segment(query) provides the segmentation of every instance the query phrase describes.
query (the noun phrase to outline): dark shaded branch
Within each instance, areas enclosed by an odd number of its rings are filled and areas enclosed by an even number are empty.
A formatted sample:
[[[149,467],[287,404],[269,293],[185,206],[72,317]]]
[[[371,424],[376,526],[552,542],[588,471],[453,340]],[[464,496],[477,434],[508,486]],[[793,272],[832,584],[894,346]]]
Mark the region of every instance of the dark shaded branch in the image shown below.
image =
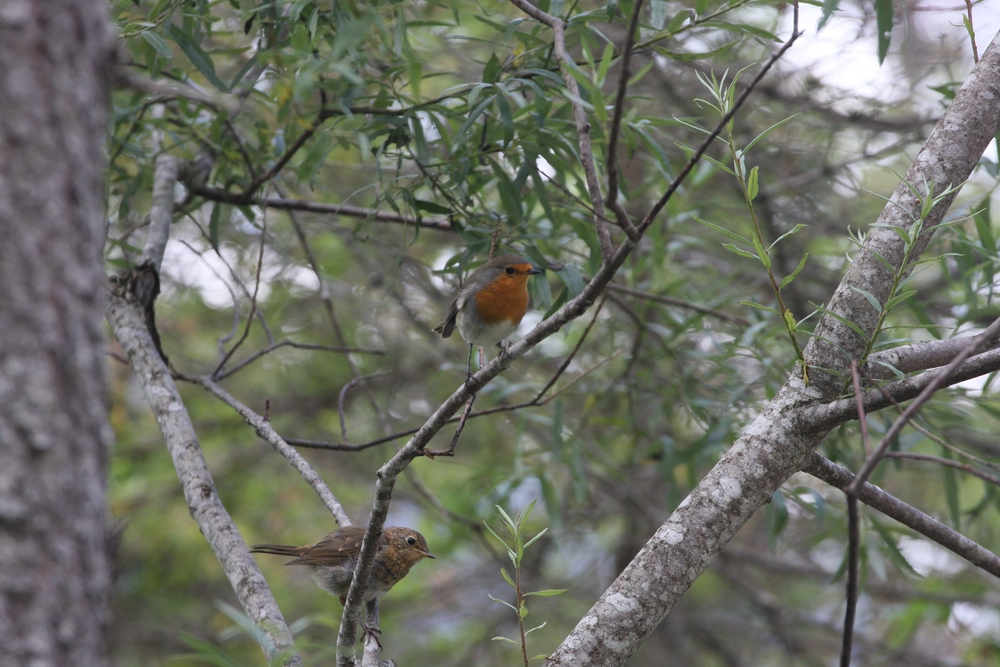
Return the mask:
[[[237,205],[260,205],[279,210],[300,211],[322,214],[337,215],[387,222],[418,225],[422,228],[450,232],[457,231],[448,219],[440,216],[423,217],[400,214],[395,212],[348,205],[324,203],[280,197],[269,197],[263,198],[235,193],[216,188],[204,187],[192,187],[191,189],[195,194],[208,200]]]
[[[604,211],[604,198],[602,194],[595,164],[591,140],[591,127],[586,115],[578,83],[569,68],[576,65],[566,52],[565,35],[566,23],[559,17],[548,14],[525,0],[510,0],[513,4],[526,14],[548,26],[553,30],[554,53],[564,82],[571,96],[571,104],[577,132],[579,151],[579,158],[584,171],[588,191],[594,210],[594,222],[603,258],[606,263],[610,261],[614,251]],[[638,234],[632,233],[629,238],[634,242],[638,240]],[[609,156],[609,160],[614,160],[613,156]]]
[[[730,322],[737,325],[746,327],[750,325],[746,319],[720,311],[702,306],[674,297],[656,294],[614,283],[610,283],[607,289],[668,305],[691,310]]]
[[[1000,559],[997,555],[930,516],[907,504],[878,487],[866,482],[859,486],[856,496],[860,501],[919,533],[1000,579]],[[855,480],[855,476],[848,470],[817,453],[813,453],[807,465],[801,470],[843,491]]]

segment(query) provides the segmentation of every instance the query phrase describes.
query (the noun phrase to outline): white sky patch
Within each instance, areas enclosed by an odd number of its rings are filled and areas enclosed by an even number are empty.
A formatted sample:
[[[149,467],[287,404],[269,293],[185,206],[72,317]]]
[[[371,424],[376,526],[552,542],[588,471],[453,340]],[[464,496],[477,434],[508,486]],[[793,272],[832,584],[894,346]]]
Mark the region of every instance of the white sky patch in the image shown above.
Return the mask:
[[[991,636],[996,637],[1000,636],[1000,614],[994,609],[970,602],[957,602],[951,606],[951,613],[947,625],[949,630],[956,632],[966,630],[977,636]]]
[[[954,555],[946,549],[923,539],[903,536],[899,541],[899,547],[904,556],[917,573],[926,576],[933,574],[954,574],[965,568],[964,561]]]
[[[807,70],[824,84],[842,89],[851,93],[885,102],[898,101],[909,95],[908,78],[903,75],[900,62],[892,55],[906,48],[906,28],[900,24],[907,22],[922,39],[930,42],[941,39],[951,44],[958,44],[967,55],[968,65],[955,68],[951,75],[961,78],[972,63],[971,45],[962,21],[961,2],[951,2],[956,11],[911,11],[905,16],[897,15],[888,54],[880,67],[877,60],[877,45],[874,21],[863,26],[863,15],[860,9],[842,1],[841,7],[819,33],[816,29],[822,16],[822,8],[801,3],[799,26],[804,33],[787,57],[797,70]],[[981,54],[1000,27],[1000,3],[983,2],[973,7],[973,18],[978,48]],[[784,36],[791,32],[792,14],[787,11],[778,34]],[[940,7],[949,3],[936,0],[926,0],[916,5],[923,8]],[[944,81],[928,81],[927,86]]]

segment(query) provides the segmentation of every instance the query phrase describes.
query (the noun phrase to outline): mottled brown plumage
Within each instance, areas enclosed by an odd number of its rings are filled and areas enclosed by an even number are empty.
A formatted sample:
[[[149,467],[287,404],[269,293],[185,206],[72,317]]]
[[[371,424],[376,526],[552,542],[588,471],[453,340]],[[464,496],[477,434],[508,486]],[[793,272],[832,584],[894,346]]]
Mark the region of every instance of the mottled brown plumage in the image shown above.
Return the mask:
[[[306,565],[310,567],[313,578],[322,589],[338,597],[344,605],[360,552],[362,541],[366,527],[345,527],[331,533],[314,545],[296,546],[262,544],[253,546],[251,552],[295,557],[285,565]],[[418,531],[401,527],[387,527],[383,529],[365,597],[366,602],[385,593],[407,574],[413,565],[423,558],[435,558],[429,551],[425,538]]]

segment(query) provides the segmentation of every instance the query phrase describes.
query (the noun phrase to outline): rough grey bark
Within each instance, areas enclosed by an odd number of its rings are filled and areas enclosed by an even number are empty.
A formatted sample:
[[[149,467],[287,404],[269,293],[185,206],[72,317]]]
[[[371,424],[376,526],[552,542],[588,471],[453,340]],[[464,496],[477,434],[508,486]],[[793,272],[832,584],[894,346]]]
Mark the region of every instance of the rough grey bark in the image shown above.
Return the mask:
[[[43,3],[9,0],[0,4],[0,467],[0,665],[43,667],[108,665],[106,638],[111,587],[105,495],[107,455],[112,436],[107,419],[102,323],[105,141],[112,51],[106,4],[98,0],[55,0]]]
[[[790,475],[808,463],[811,454],[830,428],[801,418],[806,407],[835,398],[849,374],[850,357],[861,357],[877,325],[877,313],[864,295],[851,287],[873,294],[883,305],[889,297],[894,271],[907,272],[930,240],[930,233],[921,234],[904,267],[905,255],[900,237],[892,230],[873,227],[829,305],[830,311],[862,328],[864,338],[834,317],[824,315],[804,353],[808,364],[830,370],[811,369],[812,384],[806,387],[798,369],[771,402],[720,461],[679,506],[547,661],[551,665],[622,665],[652,631],[734,534]],[[938,194],[965,181],[1000,125],[1000,46],[995,38],[913,162],[904,179],[925,195],[930,182]],[[879,223],[908,230],[920,216],[921,202],[902,182],[879,218]],[[955,195],[950,195],[932,209],[923,224],[925,231],[939,223]]]

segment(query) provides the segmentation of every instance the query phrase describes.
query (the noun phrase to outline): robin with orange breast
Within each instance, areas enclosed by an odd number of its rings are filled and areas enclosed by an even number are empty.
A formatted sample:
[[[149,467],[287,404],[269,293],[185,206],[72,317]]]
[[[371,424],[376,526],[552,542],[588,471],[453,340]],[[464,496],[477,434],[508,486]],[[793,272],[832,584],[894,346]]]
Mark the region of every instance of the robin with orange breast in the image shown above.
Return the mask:
[[[527,281],[529,276],[543,273],[521,256],[513,254],[506,254],[488,261],[473,272],[459,291],[446,319],[433,330],[446,338],[450,337],[456,326],[462,338],[471,345],[467,373],[471,376],[471,360],[474,347],[499,344],[516,329],[527,309],[528,303]]]
[[[306,565],[310,567],[313,578],[320,588],[338,597],[342,604],[346,604],[346,599],[359,557],[363,537],[367,528],[352,526],[342,528],[329,534],[321,541],[313,545],[293,546],[266,544],[253,545],[250,552],[296,557],[285,565]],[[389,590],[409,572],[413,565],[425,558],[436,558],[429,551],[425,538],[417,531],[408,528],[392,526],[384,529],[380,539],[365,595],[365,601],[373,600]]]

